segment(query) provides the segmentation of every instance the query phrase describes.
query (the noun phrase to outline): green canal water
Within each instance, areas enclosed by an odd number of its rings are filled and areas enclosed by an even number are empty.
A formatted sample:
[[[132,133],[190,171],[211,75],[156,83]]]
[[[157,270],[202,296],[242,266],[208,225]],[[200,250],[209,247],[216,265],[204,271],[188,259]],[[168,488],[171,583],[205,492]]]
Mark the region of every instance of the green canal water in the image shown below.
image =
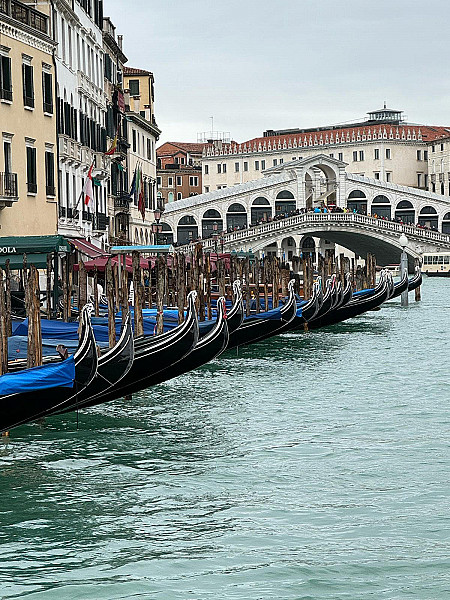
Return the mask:
[[[395,300],[381,310],[324,331],[285,335],[221,358],[207,367],[135,396],[131,402],[118,401],[81,415],[78,432],[74,415],[48,419],[47,424],[19,427],[0,448],[0,598],[55,599],[120,599],[359,600],[400,599],[434,600],[450,598],[450,457],[449,378],[450,280],[425,280],[422,302],[405,309]]]

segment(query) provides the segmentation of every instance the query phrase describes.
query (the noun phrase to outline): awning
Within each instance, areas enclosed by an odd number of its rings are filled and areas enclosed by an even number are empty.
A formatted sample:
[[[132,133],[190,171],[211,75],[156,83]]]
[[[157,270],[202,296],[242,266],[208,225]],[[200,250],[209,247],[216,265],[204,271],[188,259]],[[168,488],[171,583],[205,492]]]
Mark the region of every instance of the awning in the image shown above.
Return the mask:
[[[111,256],[107,252],[100,248],[99,248],[87,240],[83,238],[71,238],[66,240],[78,251],[92,259],[97,259],[95,258],[106,256],[106,257]]]
[[[0,257],[7,255],[20,255],[32,253],[40,253],[45,254],[53,252],[70,252],[71,249],[64,237],[55,235],[47,236],[14,236],[0,237]]]
[[[4,267],[7,259],[11,260],[10,261],[10,270],[18,270],[23,268],[23,254],[19,254],[5,255],[1,254],[0,257],[0,266]],[[34,265],[38,269],[47,269],[47,254],[27,253],[27,266]]]
[[[96,270],[101,273],[105,272],[107,263],[109,256],[102,256],[90,261],[85,262],[84,266],[87,272],[92,272]],[[142,258],[140,260],[140,269],[149,269],[149,260]],[[132,258],[128,256],[126,258],[126,269],[130,274],[132,271]],[[112,265],[118,265],[118,260],[117,255],[111,259]],[[77,263],[74,266],[74,270],[78,272],[79,266]],[[122,267],[123,265],[123,258],[122,260]]]

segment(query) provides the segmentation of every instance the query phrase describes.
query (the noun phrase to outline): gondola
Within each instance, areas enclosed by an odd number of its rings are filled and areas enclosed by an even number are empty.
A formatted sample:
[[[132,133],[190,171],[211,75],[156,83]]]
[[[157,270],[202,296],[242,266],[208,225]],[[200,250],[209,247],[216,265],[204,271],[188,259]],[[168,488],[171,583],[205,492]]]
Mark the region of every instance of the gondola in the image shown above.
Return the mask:
[[[97,404],[133,394],[148,387],[149,383],[156,374],[168,368],[173,366],[191,352],[197,343],[199,332],[195,303],[197,295],[193,290],[188,296],[188,308],[185,321],[169,332],[153,337],[140,337],[135,339],[135,348],[133,364],[127,374],[119,382],[106,392],[97,395],[93,404]],[[90,402],[85,402],[82,406],[90,406]]]
[[[79,346],[73,357],[75,370],[73,387],[59,386],[46,389],[38,388],[33,389],[34,378],[44,377],[47,369],[57,369],[61,362],[11,373],[3,376],[9,378],[14,387],[14,378],[20,378],[27,383],[23,390],[6,394],[0,396],[1,409],[0,414],[0,431],[5,431],[17,426],[37,419],[57,409],[65,403],[73,399],[87,387],[94,378],[97,370],[97,352],[89,314],[93,307],[85,306],[81,315],[81,329]]]
[[[383,274],[379,282],[372,294],[354,298],[350,302],[338,309],[331,311],[318,319],[314,319],[308,324],[309,329],[317,329],[338,323],[349,319],[376,308],[386,301],[390,297],[391,289],[388,277]]]
[[[55,411],[51,411],[54,414],[72,411],[81,408],[86,401],[92,401],[115,386],[124,378],[131,368],[134,358],[134,346],[133,331],[131,325],[131,314],[128,313],[119,339],[113,347],[99,357],[96,375],[90,384],[74,398],[66,402]]]
[[[399,296],[404,292],[408,290],[409,286],[408,276],[406,272],[400,281],[394,284],[394,288],[392,294],[389,298],[395,298]]]
[[[416,269],[415,275],[411,278],[409,279],[408,286],[408,291],[412,291],[414,290],[422,284],[422,274],[421,270],[418,266]]]
[[[333,299],[334,288],[332,280],[328,279],[325,284],[325,292],[323,295],[323,299],[318,311],[310,321],[315,320],[320,318],[326,314],[330,311],[332,305]]]
[[[289,297],[284,306],[273,309],[264,313],[255,314],[245,318],[241,326],[235,331],[230,336],[228,348],[233,348],[263,340],[279,333],[283,330],[285,325],[291,322],[295,317],[297,309],[294,290],[295,281],[291,280],[288,285],[289,291]]]
[[[320,281],[314,283],[312,296],[309,300],[298,303],[295,317],[291,322],[290,330],[294,330],[308,322],[317,314],[320,309],[323,296]]]

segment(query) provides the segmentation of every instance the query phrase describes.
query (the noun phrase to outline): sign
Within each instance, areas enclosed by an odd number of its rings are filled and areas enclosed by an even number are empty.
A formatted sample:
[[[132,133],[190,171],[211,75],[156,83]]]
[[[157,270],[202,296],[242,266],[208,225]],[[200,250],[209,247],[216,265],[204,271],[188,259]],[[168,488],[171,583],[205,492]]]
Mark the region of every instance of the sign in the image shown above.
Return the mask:
[[[15,247],[0,247],[0,254],[12,254],[17,253],[17,251]]]

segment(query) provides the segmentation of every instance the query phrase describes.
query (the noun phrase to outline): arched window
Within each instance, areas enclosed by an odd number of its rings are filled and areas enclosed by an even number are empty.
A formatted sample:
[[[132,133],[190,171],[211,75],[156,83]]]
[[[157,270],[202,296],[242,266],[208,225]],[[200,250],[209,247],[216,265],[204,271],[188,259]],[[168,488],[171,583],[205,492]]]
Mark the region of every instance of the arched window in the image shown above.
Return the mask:
[[[168,203],[170,203],[174,201],[174,196],[173,192],[169,192],[168,195]]]
[[[177,242],[183,244],[188,243],[197,239],[198,237],[198,227],[196,221],[194,217],[190,215],[186,215],[180,219],[177,229]]]
[[[371,214],[379,216],[384,218],[391,219],[391,207],[389,199],[383,195],[378,195],[372,200],[371,210]]]
[[[290,191],[284,190],[280,192],[279,192],[276,197],[277,200],[282,199],[294,199],[294,196]]]
[[[406,224],[415,224],[415,211],[413,206],[411,202],[405,200],[398,203],[396,209],[395,214],[395,218],[401,221]]]
[[[203,239],[210,238],[216,232],[221,232],[223,229],[223,221],[220,214],[218,210],[212,209],[208,209],[204,214],[202,220],[202,235]]]
[[[445,233],[450,233],[450,212],[449,212],[444,215],[442,225],[442,232]]]
[[[262,197],[258,197],[253,201],[251,209],[251,223],[256,224],[260,222],[265,222],[272,219],[272,209],[269,202],[266,198]]]
[[[367,200],[365,194],[360,190],[353,190],[348,197],[347,203],[347,207],[351,212],[355,211],[362,214],[367,214]]]
[[[348,198],[351,199],[362,198],[366,198],[366,195],[360,190],[354,190],[349,194]]]
[[[437,229],[438,225],[438,217],[437,212],[435,208],[431,206],[424,206],[420,211],[418,221],[419,225],[429,229]]]
[[[286,216],[295,211],[296,207],[296,202],[293,194],[289,191],[284,190],[278,193],[276,197],[275,206],[275,214],[280,215],[284,214]]]
[[[245,208],[242,204],[238,203],[233,203],[228,209],[226,219],[226,223],[227,229],[232,229],[230,230],[247,228],[247,213]]]
[[[173,244],[174,238],[172,230],[170,226],[166,223],[162,222],[160,225],[162,229],[161,233],[159,233],[159,241],[160,239],[162,244]]]

